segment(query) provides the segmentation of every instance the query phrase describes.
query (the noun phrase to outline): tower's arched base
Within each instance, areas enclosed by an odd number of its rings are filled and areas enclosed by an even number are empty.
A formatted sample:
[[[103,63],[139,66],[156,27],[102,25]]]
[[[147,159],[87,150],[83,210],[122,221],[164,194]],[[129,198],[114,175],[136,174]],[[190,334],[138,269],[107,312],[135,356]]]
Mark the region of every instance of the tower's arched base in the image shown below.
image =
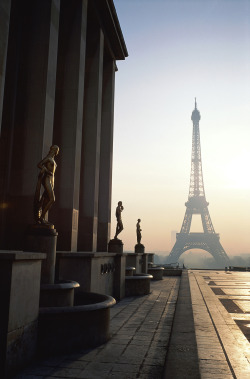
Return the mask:
[[[224,267],[230,265],[230,261],[220,242],[219,234],[215,233],[176,233],[176,242],[174,246],[167,259],[167,263],[177,262],[179,258],[185,251],[198,248],[204,250],[208,252],[212,255],[219,267]]]

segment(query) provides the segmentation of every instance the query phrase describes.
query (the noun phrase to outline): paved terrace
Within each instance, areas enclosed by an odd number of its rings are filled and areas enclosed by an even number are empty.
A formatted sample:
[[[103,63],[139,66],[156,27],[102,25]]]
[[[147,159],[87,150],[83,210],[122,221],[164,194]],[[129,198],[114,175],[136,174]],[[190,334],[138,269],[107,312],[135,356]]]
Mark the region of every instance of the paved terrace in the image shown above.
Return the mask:
[[[86,378],[97,379],[101,378],[130,379],[155,379],[202,378],[207,379],[250,378],[250,273],[195,270],[183,271],[182,277],[166,277],[161,281],[151,283],[152,293],[146,296],[125,298],[111,310],[111,329],[112,337],[109,342],[95,349],[80,352],[69,355],[38,361],[16,377],[16,379],[27,378]]]
[[[211,270],[212,271],[196,271],[189,271],[189,274],[194,320],[200,371],[202,378],[211,378],[218,379],[237,378],[241,379],[250,378],[250,286],[250,272],[227,272]]]

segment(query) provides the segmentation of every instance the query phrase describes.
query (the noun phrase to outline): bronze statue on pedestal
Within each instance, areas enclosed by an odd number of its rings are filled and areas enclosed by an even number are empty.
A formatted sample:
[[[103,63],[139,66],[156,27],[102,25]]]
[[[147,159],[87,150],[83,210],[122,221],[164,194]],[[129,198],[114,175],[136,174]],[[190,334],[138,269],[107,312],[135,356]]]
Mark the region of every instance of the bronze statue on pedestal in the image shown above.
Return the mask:
[[[142,236],[141,234],[142,228],[141,230],[140,225],[141,219],[138,219],[137,222],[136,226],[137,240],[137,244],[141,244],[141,240]]]
[[[45,158],[40,162],[39,162],[37,166],[40,170],[37,183],[34,200],[34,217],[37,224],[43,225],[49,227],[54,226],[45,219],[47,213],[55,201],[54,186],[54,174],[57,166],[54,158],[59,152],[59,148],[56,144],[50,147],[49,152]],[[42,185],[44,189],[43,193],[40,197],[40,192]]]
[[[116,215],[117,221],[116,232],[114,238],[115,239],[117,239],[118,234],[124,229],[123,226],[121,215],[121,211],[122,212],[124,208],[122,204],[122,201],[120,201],[119,200],[118,205],[116,209]]]

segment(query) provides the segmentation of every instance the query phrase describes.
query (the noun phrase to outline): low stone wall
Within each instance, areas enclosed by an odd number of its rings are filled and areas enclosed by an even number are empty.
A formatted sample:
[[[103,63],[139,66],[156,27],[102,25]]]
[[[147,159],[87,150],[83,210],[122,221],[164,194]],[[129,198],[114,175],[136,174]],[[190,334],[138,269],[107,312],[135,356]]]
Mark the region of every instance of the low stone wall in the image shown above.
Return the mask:
[[[93,292],[111,296],[118,300],[119,300],[125,296],[125,266],[126,254],[106,253],[76,252],[78,253],[68,252],[57,252],[56,257],[56,280],[60,281],[65,280],[72,280],[79,283],[80,287],[76,292]]]
[[[163,276],[181,276],[182,274],[182,269],[164,269],[163,274]]]
[[[229,266],[229,271],[244,271],[242,272],[246,271],[250,271],[250,267],[247,267],[243,266],[245,267],[240,266],[242,267],[236,266]]]
[[[126,266],[128,266],[135,267],[136,271],[137,275],[138,274],[142,272],[142,254],[136,253],[127,253],[126,260]]]
[[[149,274],[153,276],[153,280],[161,280],[163,279],[163,275],[164,269],[163,267],[149,267],[148,270],[148,274]]]
[[[138,274],[143,273],[147,273],[148,263],[148,255],[147,253],[141,254],[143,253],[126,253],[126,266],[131,266],[136,268],[136,273]]]

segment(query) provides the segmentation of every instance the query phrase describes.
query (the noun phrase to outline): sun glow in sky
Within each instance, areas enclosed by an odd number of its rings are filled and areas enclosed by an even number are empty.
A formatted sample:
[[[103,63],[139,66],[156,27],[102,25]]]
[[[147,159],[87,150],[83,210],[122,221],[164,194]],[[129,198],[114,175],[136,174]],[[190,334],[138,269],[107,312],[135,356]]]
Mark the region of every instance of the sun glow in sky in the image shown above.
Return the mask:
[[[129,55],[126,60],[117,62],[118,68],[116,77],[112,209],[112,238],[115,232],[116,221],[114,215],[117,202],[122,199],[124,207],[123,215],[124,230],[120,236],[124,244],[124,251],[133,250],[136,243],[135,227],[137,219],[141,217],[142,241],[147,251],[171,251],[171,231],[180,231],[186,209],[185,204],[188,197],[191,163],[192,129],[191,113],[194,108],[194,98],[197,97],[197,105],[201,114],[200,127],[204,183],[209,212],[216,232],[220,234],[222,246],[230,256],[250,251],[250,0],[114,0]],[[197,226],[195,220],[193,228]]]

